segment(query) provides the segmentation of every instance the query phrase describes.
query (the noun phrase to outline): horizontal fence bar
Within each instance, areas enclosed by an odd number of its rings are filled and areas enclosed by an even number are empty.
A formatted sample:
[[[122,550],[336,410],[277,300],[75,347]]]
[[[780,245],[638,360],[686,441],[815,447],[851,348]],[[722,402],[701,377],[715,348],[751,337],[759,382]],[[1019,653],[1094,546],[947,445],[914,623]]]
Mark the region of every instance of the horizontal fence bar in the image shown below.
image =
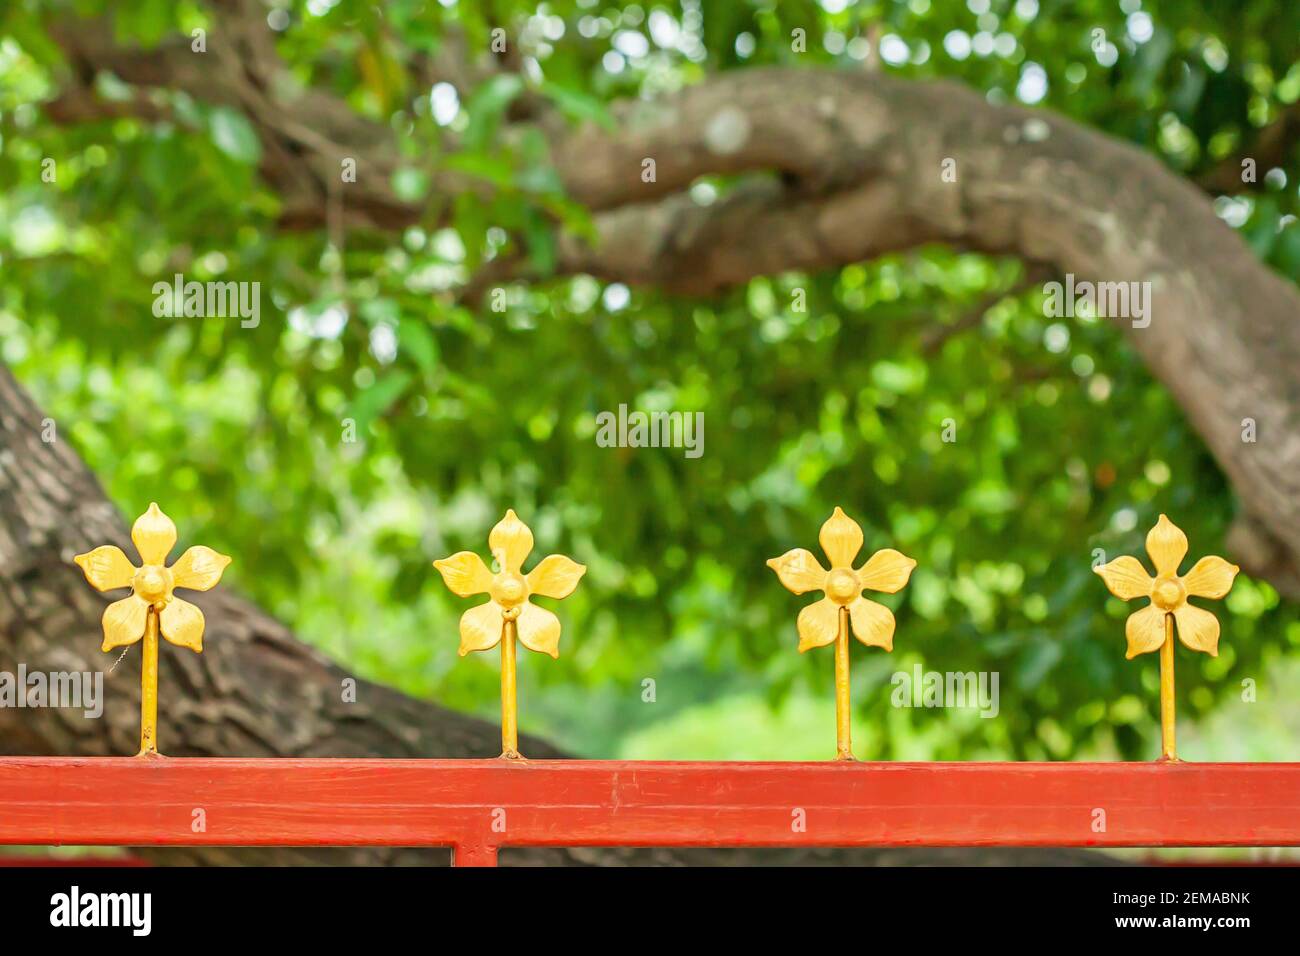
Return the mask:
[[[800,763],[343,759],[142,758],[0,758],[0,844],[89,845],[451,846],[459,864],[492,864],[502,846],[1077,846],[1081,847],[1300,846],[1300,764],[976,763],[829,762]]]

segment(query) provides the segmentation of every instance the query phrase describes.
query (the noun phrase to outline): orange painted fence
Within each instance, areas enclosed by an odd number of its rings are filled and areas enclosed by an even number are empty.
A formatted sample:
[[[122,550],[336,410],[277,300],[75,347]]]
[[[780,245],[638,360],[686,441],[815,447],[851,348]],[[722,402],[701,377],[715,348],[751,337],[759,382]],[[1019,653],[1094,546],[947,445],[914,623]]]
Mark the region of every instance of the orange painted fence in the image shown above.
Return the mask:
[[[1092,763],[906,763],[872,762],[745,763],[597,761],[170,758],[0,758],[0,844],[95,845],[452,846],[456,865],[494,865],[501,846],[855,847],[870,846],[1068,846],[1085,847],[1300,846],[1300,764]]]

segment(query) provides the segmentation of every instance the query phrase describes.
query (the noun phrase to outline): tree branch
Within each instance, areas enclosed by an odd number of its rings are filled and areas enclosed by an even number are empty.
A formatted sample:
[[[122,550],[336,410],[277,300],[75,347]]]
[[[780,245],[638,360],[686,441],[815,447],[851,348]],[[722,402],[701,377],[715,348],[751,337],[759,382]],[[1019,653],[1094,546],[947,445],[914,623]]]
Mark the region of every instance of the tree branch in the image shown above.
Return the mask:
[[[1118,322],[1153,371],[1173,392],[1238,491],[1245,512],[1272,543],[1269,568],[1246,566],[1300,597],[1300,521],[1300,443],[1294,377],[1300,362],[1300,337],[1294,329],[1300,293],[1258,261],[1238,236],[1218,219],[1204,194],[1141,151],[1047,112],[992,104],[969,89],[947,83],[907,83],[878,73],[768,68],[723,73],[659,101],[617,104],[614,132],[589,124],[575,130],[548,116],[542,120],[557,170],[571,195],[594,212],[598,243],[560,238],[560,271],[657,286],[672,292],[702,296],[766,273],[833,268],[931,241],[1020,257],[1090,281],[1152,283],[1151,323]],[[347,155],[358,159],[360,176],[344,193],[347,221],[392,231],[419,220],[421,210],[396,199],[387,183],[397,160],[388,131],[318,91],[277,94],[280,65],[256,4],[249,0],[222,0],[223,37],[205,63],[174,42],[150,51],[122,50],[83,24],[56,31],[79,77],[109,68],[131,82],[169,87],[245,108],[264,143],[263,175],[285,198],[284,226],[313,229],[327,221],[330,191],[322,185]],[[684,190],[700,176],[773,176],[743,184],[711,206],[697,205]],[[440,174],[434,188],[442,194],[481,186]],[[1242,422],[1253,419],[1261,441],[1243,445]],[[519,267],[499,263],[496,279]],[[655,176],[644,177],[647,159],[654,160]]]

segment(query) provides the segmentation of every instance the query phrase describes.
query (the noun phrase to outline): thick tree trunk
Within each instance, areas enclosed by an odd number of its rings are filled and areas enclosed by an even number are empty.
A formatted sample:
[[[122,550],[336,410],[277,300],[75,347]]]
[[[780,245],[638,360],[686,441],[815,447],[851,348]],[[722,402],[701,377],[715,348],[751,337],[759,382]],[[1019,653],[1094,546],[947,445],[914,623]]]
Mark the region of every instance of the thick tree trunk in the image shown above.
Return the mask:
[[[348,672],[304,644],[257,607],[224,589],[186,595],[201,607],[208,621],[202,655],[167,646],[160,653],[160,748],[170,756],[493,757],[501,751],[498,727],[360,680],[354,703],[344,703],[342,690]],[[42,441],[44,416],[6,368],[0,367],[0,670],[15,674],[21,662],[30,672],[107,670],[116,656],[100,653],[100,617],[110,599],[90,589],[72,556],[110,542],[134,554],[124,522],[81,459],[63,437]],[[106,678],[103,717],[88,720],[81,710],[62,708],[0,708],[0,753],[14,755],[132,755],[138,750],[140,653],[133,647]],[[1066,850],[750,851],[579,848],[510,850],[505,863],[652,864],[769,862],[942,863],[1032,862],[1041,864],[1102,862],[1101,855]],[[215,848],[141,850],[159,863],[446,863],[448,851],[437,849],[343,848]],[[521,749],[537,759],[561,755],[551,744],[526,736]]]

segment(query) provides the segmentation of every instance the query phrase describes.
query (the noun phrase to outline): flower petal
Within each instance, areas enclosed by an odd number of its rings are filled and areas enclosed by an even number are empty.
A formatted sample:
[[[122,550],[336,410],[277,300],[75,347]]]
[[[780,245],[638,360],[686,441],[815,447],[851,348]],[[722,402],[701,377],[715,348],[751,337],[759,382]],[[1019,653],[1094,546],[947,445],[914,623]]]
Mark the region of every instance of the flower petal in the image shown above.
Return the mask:
[[[198,653],[202,652],[205,621],[202,611],[195,605],[182,599],[173,597],[160,613],[160,629],[163,637],[172,644],[190,649]]]
[[[892,644],[896,623],[891,611],[879,603],[860,597],[849,605],[850,616],[855,637],[864,645],[881,647],[888,651],[892,651]]]
[[[1133,613],[1128,617],[1126,625],[1126,635],[1128,643],[1126,658],[1131,659],[1139,655],[1159,649],[1166,637],[1165,628],[1165,612],[1153,603],[1144,608]]]
[[[168,555],[177,541],[177,532],[174,523],[155,503],[151,503],[148,510],[135,521],[131,531],[132,538],[144,565],[164,565]]]
[[[74,561],[82,570],[87,580],[92,586],[101,591],[131,586],[136,569],[121,549],[115,546],[109,545],[99,547],[89,552],[75,556]]]
[[[533,548],[534,540],[531,530],[519,518],[511,508],[489,533],[489,545],[493,555],[500,561],[502,571],[518,573],[523,563]]]
[[[863,587],[874,591],[886,593],[895,593],[906,585],[917,562],[893,549],[883,549],[875,553],[857,573]]]
[[[1155,582],[1137,559],[1131,556],[1121,556],[1110,562],[1094,568],[1095,572],[1101,577],[1112,594],[1123,600],[1130,600],[1151,595]]]
[[[477,553],[469,551],[460,551],[447,558],[433,561],[433,565],[440,573],[447,587],[455,594],[461,597],[466,597],[487,592],[492,582],[492,573]]]
[[[117,647],[127,646],[140,640],[144,634],[149,606],[147,602],[133,594],[112,604],[105,609],[102,620],[103,636],[102,651],[109,651]]]
[[[1210,598],[1221,598],[1226,595],[1232,586],[1239,567],[1217,556],[1206,556],[1199,560],[1182,580],[1189,595]]]
[[[1185,604],[1174,612],[1178,637],[1190,649],[1207,653],[1217,657],[1217,647],[1220,634],[1220,625],[1217,619],[1211,612],[1189,604]]]
[[[193,546],[184,553],[171,568],[173,576],[173,586],[202,591],[207,591],[218,584],[226,567],[231,563],[231,558],[205,546]]]
[[[824,646],[835,641],[838,634],[840,605],[824,598],[802,609],[797,620],[797,627],[800,639],[798,650],[802,653],[811,648]]]
[[[525,602],[516,621],[517,637],[530,650],[547,654],[558,660],[558,645],[561,629],[560,621],[556,615],[550,611]]]
[[[462,656],[472,651],[488,650],[495,646],[501,638],[503,626],[503,608],[493,600],[485,604],[466,610],[460,620],[460,633],[461,641],[458,653]]]
[[[862,547],[863,541],[863,533],[861,527],[844,513],[840,507],[836,507],[831,517],[825,522],[820,530],[819,541],[833,568],[850,568]]]
[[[810,551],[800,548],[794,548],[779,557],[767,560],[766,564],[776,572],[782,585],[795,594],[801,594],[824,588],[828,573]]]
[[[564,555],[551,555],[544,558],[526,577],[530,593],[560,599],[567,597],[573,592],[586,570],[585,566],[576,562]]]
[[[1146,539],[1146,548],[1157,570],[1157,576],[1169,576],[1176,575],[1179,566],[1186,555],[1188,548],[1187,536],[1162,513],[1157,523],[1149,532]]]

